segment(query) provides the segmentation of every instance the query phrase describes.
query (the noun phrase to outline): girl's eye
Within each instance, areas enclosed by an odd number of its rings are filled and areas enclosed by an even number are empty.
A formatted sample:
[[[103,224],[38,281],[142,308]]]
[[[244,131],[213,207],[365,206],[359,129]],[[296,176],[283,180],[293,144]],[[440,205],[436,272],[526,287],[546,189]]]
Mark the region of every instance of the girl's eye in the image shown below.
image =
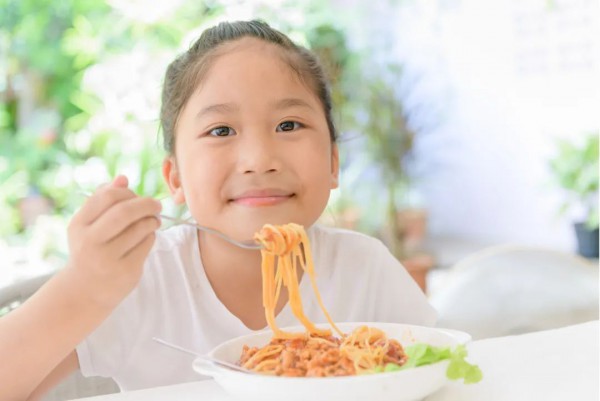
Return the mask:
[[[208,134],[209,136],[220,137],[225,137],[235,135],[235,131],[232,128],[224,126],[220,126],[222,127],[217,127],[209,131]]]
[[[277,130],[278,132],[287,131],[293,131],[298,129],[302,127],[303,126],[299,123],[294,121],[286,121],[281,123],[277,126]]]

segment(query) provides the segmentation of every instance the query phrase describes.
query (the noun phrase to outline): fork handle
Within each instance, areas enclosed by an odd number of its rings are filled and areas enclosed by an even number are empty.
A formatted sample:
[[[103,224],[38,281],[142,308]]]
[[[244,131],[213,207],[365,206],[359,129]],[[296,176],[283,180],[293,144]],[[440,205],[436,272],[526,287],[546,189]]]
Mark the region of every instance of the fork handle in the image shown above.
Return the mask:
[[[185,220],[164,215],[161,214],[157,216],[161,217],[160,218],[172,221],[178,224],[190,225],[200,230],[207,232],[211,234],[216,235],[228,242],[245,249],[254,250],[258,250],[262,249],[262,245],[255,243],[246,243],[235,240],[231,238],[219,231],[194,223]]]

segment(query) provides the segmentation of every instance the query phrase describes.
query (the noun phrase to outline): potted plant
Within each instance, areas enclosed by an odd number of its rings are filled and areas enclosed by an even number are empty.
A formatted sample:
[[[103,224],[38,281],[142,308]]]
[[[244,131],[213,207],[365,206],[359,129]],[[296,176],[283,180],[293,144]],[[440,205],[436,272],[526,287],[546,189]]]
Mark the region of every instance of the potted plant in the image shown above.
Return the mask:
[[[416,207],[407,200],[412,190],[411,176],[409,170],[415,134],[408,121],[409,112],[396,89],[399,85],[402,72],[400,67],[391,65],[386,67],[386,71],[376,77],[366,81],[365,92],[362,97],[365,103],[367,116],[361,128],[365,134],[372,165],[376,167],[383,190],[382,195],[386,197],[385,215],[386,227],[383,235],[392,252],[403,264],[422,289],[426,292],[426,276],[434,264],[433,257],[422,251],[421,246],[426,230],[426,211],[422,208]]]
[[[598,258],[599,254],[598,242],[599,238],[598,198],[599,172],[599,137],[597,132],[586,135],[582,143],[578,143],[562,140],[558,142],[558,152],[550,162],[551,171],[558,186],[566,192],[566,199],[561,206],[560,213],[570,210],[577,215],[574,227],[577,240],[577,250],[580,255],[590,258]]]
[[[411,183],[407,168],[413,146],[414,132],[409,126],[407,112],[396,89],[399,85],[402,72],[398,66],[388,65],[376,72],[374,65],[366,65],[360,60],[371,60],[366,54],[361,57],[348,49],[344,33],[332,25],[320,25],[308,34],[308,42],[324,64],[332,83],[332,100],[337,111],[338,125],[341,133],[363,138],[366,156],[361,168],[376,170],[376,179],[361,181],[360,185],[372,184],[368,191],[382,195],[374,202],[369,202],[369,207],[358,210],[358,193],[353,193],[351,200],[341,196],[335,204],[335,219],[338,223],[347,221],[351,218],[352,228],[360,227],[370,232],[374,222],[381,223],[374,233],[382,238],[420,286],[425,292],[427,274],[434,262],[431,256],[421,251],[420,247],[425,234],[426,216],[425,210],[407,205],[406,196],[410,191]],[[344,152],[341,165],[344,166]],[[353,154],[356,163],[357,154]]]

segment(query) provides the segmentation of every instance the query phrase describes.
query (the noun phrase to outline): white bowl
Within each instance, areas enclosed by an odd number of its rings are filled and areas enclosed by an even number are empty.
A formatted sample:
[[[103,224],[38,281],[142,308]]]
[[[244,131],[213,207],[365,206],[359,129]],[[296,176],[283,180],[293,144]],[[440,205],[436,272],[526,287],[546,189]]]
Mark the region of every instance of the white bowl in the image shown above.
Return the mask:
[[[378,400],[410,401],[419,400],[436,391],[448,382],[446,375],[448,361],[395,372],[356,376],[316,378],[296,377],[281,377],[256,374],[249,374],[215,366],[199,358],[194,361],[193,367],[199,374],[210,376],[231,395],[249,399],[276,399],[289,401],[302,400]],[[416,343],[425,343],[436,346],[455,346],[470,341],[470,336],[466,333],[453,330],[431,328],[411,325],[387,323],[341,323],[336,325],[347,334],[360,325],[365,325],[383,330],[389,338],[395,338],[404,346]],[[244,345],[261,347],[269,343],[273,333],[269,330],[233,339],[218,346],[209,353],[209,357],[235,364],[239,359]],[[303,326],[283,329],[289,331],[304,331]],[[324,328],[328,325],[317,325]]]

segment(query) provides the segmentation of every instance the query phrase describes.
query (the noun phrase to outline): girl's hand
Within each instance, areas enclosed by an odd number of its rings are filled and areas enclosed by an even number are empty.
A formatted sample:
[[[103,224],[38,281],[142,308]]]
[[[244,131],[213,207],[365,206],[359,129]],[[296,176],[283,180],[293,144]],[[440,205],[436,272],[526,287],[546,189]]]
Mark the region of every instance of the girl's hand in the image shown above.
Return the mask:
[[[144,262],[155,240],[155,232],[161,224],[157,215],[161,210],[161,203],[151,198],[139,197],[127,188],[128,182],[125,176],[118,176],[112,183],[97,190],[74,216],[68,228],[70,255],[67,268],[77,271],[85,284],[91,286],[92,290],[91,296],[102,302],[120,302],[137,284],[142,274]]]

